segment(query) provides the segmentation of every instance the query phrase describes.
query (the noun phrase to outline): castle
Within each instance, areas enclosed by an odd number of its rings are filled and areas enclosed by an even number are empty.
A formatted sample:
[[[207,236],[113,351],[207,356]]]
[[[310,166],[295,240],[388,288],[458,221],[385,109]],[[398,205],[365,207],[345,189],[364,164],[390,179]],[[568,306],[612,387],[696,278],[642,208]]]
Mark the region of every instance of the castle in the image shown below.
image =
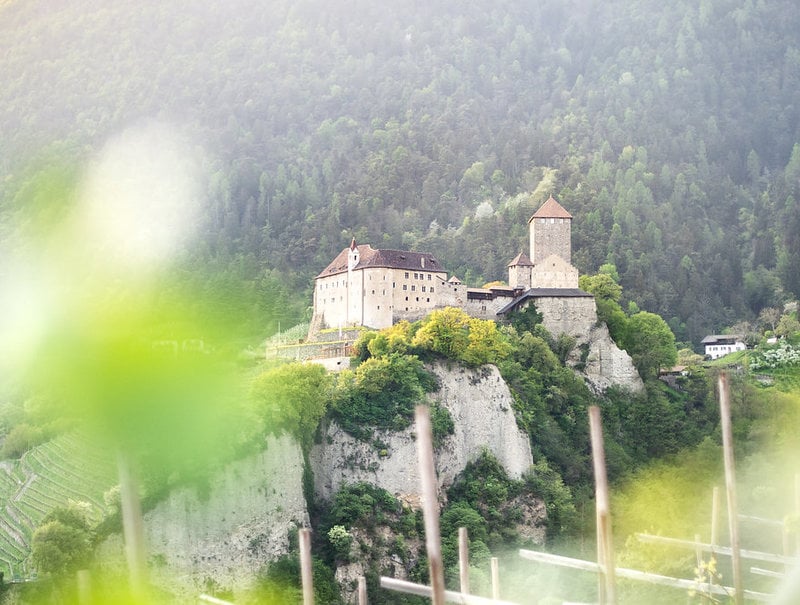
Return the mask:
[[[550,328],[553,333],[570,332],[564,324],[578,307],[595,314],[593,296],[578,288],[578,271],[571,263],[571,215],[551,196],[529,219],[530,254],[520,253],[508,264],[508,287],[468,288],[455,276],[450,277],[434,256],[428,253],[375,249],[367,244],[357,244],[355,238],[315,279],[312,333],[327,328],[344,328],[359,326],[380,329],[404,319],[412,321],[422,318],[435,309],[451,306],[461,308],[471,316],[486,319],[497,319],[509,311],[523,308],[532,300],[540,310],[549,309]]]
[[[475,318],[498,320],[511,311],[521,310],[533,303],[542,317],[543,326],[554,336],[565,334],[574,339],[575,346],[569,356],[568,363],[582,372],[591,388],[600,393],[613,384],[641,392],[643,384],[628,354],[616,346],[605,324],[599,322],[594,296],[578,288],[578,271],[571,263],[571,215],[551,196],[529,219],[530,254],[520,253],[508,264],[508,286],[470,289],[454,276],[449,277],[436,258],[428,253],[374,249],[353,240],[315,279],[313,316],[308,339],[313,342],[324,328],[344,329],[361,326],[378,329],[390,326],[401,320],[415,321],[440,308],[456,306]]]

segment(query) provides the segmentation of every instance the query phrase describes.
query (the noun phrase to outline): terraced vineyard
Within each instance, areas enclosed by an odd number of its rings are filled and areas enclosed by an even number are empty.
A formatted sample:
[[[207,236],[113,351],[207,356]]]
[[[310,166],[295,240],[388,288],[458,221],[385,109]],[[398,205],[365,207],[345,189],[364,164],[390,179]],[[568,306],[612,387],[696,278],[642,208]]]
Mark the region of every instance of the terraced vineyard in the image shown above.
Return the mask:
[[[28,575],[27,561],[33,532],[46,514],[56,507],[67,505],[70,500],[86,502],[90,505],[90,514],[95,521],[101,518],[106,508],[103,502],[103,493],[117,482],[113,457],[80,433],[70,433],[30,450],[19,460],[0,462],[0,563],[0,570],[9,578],[24,577]]]

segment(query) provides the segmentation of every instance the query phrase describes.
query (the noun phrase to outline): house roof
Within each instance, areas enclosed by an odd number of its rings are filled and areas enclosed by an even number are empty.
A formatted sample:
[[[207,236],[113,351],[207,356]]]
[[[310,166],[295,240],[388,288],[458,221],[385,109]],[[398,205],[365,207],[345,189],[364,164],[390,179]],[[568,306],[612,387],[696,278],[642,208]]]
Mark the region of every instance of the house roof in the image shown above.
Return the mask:
[[[593,298],[593,295],[577,288],[531,288],[510,302],[497,312],[497,315],[502,315],[517,308],[521,303],[529,299],[546,298],[561,298],[566,297],[573,298],[584,297]]]
[[[532,216],[529,222],[535,218],[564,218],[573,219],[572,215],[561,206],[551,195],[548,199]]]
[[[356,245],[354,239],[349,246],[341,251],[334,259],[316,278],[320,278],[346,272],[348,267],[348,258],[350,251],[357,248],[359,255],[359,262],[355,269],[374,268],[384,268],[418,270],[422,269],[426,271],[444,273],[444,269],[440,267],[439,263],[434,256],[428,253],[413,252],[384,249],[374,249],[368,244]]]
[[[732,344],[743,339],[742,335],[708,335],[702,339],[701,344]]]
[[[534,264],[528,256],[524,252],[520,252],[513,260],[508,263],[507,267],[518,266],[534,266]]]

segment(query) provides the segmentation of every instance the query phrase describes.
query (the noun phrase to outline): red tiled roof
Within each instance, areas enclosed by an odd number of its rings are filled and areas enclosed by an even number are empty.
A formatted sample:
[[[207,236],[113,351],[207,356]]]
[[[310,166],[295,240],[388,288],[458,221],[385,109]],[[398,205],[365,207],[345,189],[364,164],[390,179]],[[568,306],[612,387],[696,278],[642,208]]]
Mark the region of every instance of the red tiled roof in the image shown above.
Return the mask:
[[[545,203],[532,215],[531,220],[534,218],[573,218],[571,214],[564,209],[551,195]]]
[[[359,262],[355,269],[376,267],[397,269],[420,270],[444,273],[444,270],[434,256],[428,253],[413,252],[382,249],[374,249],[368,244],[356,245],[359,255]],[[346,272],[348,265],[348,257],[351,247],[342,250],[336,257],[316,278],[320,278]],[[355,244],[354,240],[351,245]]]

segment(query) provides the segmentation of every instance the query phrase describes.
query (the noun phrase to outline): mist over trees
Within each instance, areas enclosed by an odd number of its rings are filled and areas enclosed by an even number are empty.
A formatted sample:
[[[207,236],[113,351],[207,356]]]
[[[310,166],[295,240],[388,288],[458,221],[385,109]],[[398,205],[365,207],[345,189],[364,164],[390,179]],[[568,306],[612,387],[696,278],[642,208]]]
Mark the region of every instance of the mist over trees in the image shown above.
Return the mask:
[[[527,218],[551,192],[573,215],[573,261],[585,275],[613,265],[628,302],[664,317],[679,341],[693,341],[800,295],[800,8],[795,2],[613,0],[380,3],[340,0],[106,3],[93,0],[55,3],[9,1],[0,6],[0,132],[0,220],[30,201],[30,187],[41,167],[54,161],[79,166],[91,160],[110,136],[156,121],[167,125],[194,146],[202,160],[204,210],[201,243],[186,254],[186,266],[202,271],[202,285],[221,307],[252,316],[245,329],[262,335],[302,319],[310,303],[311,279],[353,237],[377,247],[423,249],[436,255],[446,268],[473,286],[505,276],[507,261],[527,246]]]

